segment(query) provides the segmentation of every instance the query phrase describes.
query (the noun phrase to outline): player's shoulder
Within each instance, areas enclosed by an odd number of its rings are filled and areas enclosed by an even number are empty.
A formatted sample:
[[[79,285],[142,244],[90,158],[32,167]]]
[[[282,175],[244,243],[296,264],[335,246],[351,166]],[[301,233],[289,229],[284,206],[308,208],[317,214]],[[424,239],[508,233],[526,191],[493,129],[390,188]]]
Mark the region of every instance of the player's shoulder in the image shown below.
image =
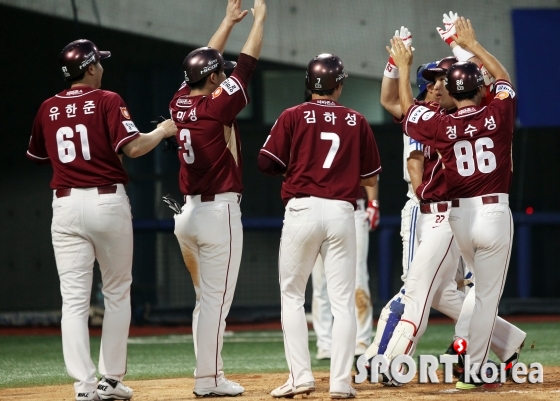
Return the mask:
[[[494,84],[494,99],[500,100],[504,100],[508,98],[514,99],[516,97],[516,93],[512,84],[508,81],[503,79],[498,79]]]

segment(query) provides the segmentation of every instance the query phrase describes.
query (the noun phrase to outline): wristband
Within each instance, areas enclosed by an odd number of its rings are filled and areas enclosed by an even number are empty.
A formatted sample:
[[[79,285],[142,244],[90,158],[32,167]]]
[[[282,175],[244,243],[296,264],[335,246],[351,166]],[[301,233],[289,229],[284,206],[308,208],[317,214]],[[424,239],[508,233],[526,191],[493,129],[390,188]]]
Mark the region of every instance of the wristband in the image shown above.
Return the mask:
[[[462,62],[467,61],[475,55],[471,52],[462,48],[461,46],[457,45],[452,50],[453,53],[458,62]]]
[[[392,59],[390,57],[389,61],[386,66],[384,72],[384,76],[394,79],[399,78],[399,71],[398,67],[395,66],[394,63],[391,63]]]

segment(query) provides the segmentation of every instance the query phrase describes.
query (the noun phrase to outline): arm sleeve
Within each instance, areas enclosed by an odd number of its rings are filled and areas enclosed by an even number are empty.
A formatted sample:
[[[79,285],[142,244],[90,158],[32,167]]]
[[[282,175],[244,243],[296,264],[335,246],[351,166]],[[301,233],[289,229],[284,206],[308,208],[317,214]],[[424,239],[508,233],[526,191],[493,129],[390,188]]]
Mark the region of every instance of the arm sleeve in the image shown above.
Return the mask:
[[[42,122],[41,120],[43,115],[44,103],[40,108],[35,118],[32,129],[32,133],[26,155],[28,158],[39,164],[50,164],[51,162],[45,146],[45,141],[43,133]]]
[[[413,139],[420,142],[425,145],[435,147],[435,137],[438,127],[438,121],[441,120],[441,115],[422,105],[413,105],[408,111],[402,123],[403,132]]]
[[[259,153],[273,160],[281,166],[286,169],[289,163],[290,156],[291,140],[292,127],[291,125],[289,111],[284,111],[275,123],[265,143]]]
[[[516,93],[511,84],[505,80],[497,80],[494,86],[495,93],[488,105],[489,110],[496,110],[496,108],[503,118],[503,121],[515,121],[516,99]],[[511,129],[515,129],[512,125]]]
[[[112,146],[115,152],[121,154],[122,152],[122,147],[138,137],[139,131],[131,119],[126,105],[122,99],[118,94],[110,92],[104,99],[105,100],[104,109],[108,129]]]
[[[262,173],[273,176],[283,174],[287,171],[287,168],[271,158],[261,152],[258,157],[258,168]]]
[[[361,161],[360,168],[360,176],[362,179],[371,177],[379,174],[382,172],[379,154],[375,139],[371,128],[365,119],[366,118],[361,117],[361,122],[360,133],[361,137],[360,156]]]
[[[250,101],[247,89],[250,80],[253,74],[257,60],[251,56],[241,53],[238,59],[238,63],[230,77],[225,80],[212,94],[208,102],[208,112],[224,125],[231,125],[233,121],[239,113]]]

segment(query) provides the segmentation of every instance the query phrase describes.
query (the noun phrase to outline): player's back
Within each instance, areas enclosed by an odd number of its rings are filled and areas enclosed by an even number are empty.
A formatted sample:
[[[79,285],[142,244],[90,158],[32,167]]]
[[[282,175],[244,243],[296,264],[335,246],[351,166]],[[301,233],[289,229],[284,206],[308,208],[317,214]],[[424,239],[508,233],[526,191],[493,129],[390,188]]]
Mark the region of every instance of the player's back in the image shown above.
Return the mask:
[[[134,138],[138,132],[123,101],[116,93],[88,87],[76,87],[64,91],[49,99],[43,103],[35,120],[30,147],[28,155],[42,159],[50,159],[54,172],[51,184],[52,188],[75,188],[100,186],[118,183],[127,184],[128,178],[117,153],[122,146]]]
[[[189,87],[183,84],[170,103],[170,113],[178,128],[177,138],[182,148],[179,152],[179,159],[181,164],[180,177],[180,188],[182,193],[186,195],[207,194],[214,194],[226,192],[234,192],[241,193],[243,189],[241,178],[242,167],[241,146],[238,127],[234,117],[246,104],[241,90],[236,90],[232,97],[221,85],[209,96],[198,95],[191,96]],[[222,84],[225,85],[230,83],[231,78]]]
[[[316,99],[285,111],[277,123],[291,134],[290,147],[283,152],[289,151],[288,160],[286,178],[282,190],[282,197],[286,203],[292,197],[311,196],[343,200],[355,203],[356,190],[359,185],[361,176],[380,171],[379,157],[373,136],[365,118],[357,112],[330,100]],[[367,148],[371,152],[367,158],[364,154]],[[270,136],[275,136],[273,128]]]

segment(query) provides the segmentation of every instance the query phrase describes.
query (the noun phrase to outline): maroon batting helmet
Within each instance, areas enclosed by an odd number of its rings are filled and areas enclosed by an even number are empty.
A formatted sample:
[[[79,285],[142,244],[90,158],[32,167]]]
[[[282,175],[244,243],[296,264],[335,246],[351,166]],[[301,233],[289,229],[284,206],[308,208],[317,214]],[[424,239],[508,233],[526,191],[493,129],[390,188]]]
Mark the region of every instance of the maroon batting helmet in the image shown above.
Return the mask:
[[[325,53],[316,56],[309,62],[306,74],[306,88],[312,91],[324,91],[334,89],[338,83],[343,81],[348,75],[345,70],[341,59],[333,54]]]
[[[472,91],[484,85],[484,79],[482,73],[479,68],[475,63],[466,61],[468,62],[459,62],[452,65],[448,70],[446,74],[446,88],[448,92],[454,94]]]
[[[436,76],[440,74],[445,74],[450,67],[457,62],[456,58],[452,56],[441,59],[438,63],[436,67],[430,68],[425,69],[422,73],[423,78],[431,82],[436,82]]]
[[[185,81],[189,84],[195,83],[214,72],[218,73],[225,69],[234,69],[237,63],[230,61],[225,61],[222,55],[218,50],[208,47],[201,47],[190,52],[183,61],[183,68],[185,75]]]
[[[108,51],[99,51],[95,44],[89,40],[81,39],[72,42],[64,47],[59,57],[60,63],[65,80],[69,81],[83,73],[84,73],[88,65],[110,57],[111,53]]]

